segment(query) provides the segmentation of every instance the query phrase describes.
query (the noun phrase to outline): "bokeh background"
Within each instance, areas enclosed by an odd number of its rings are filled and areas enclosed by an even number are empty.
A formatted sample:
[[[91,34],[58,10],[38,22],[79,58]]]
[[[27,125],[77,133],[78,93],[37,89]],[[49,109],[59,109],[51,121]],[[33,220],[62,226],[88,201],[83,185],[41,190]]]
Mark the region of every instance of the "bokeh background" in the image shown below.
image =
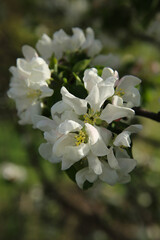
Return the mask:
[[[10,78],[9,67],[16,64],[16,58],[22,57],[21,48],[25,43],[34,47],[37,40],[44,32],[50,36],[61,28],[71,34],[71,28],[77,26],[84,29],[89,26],[93,28],[96,34],[96,38],[101,39],[104,46],[104,53],[110,55],[107,65],[119,71],[120,76],[131,74],[135,75],[143,80],[140,91],[142,95],[142,107],[150,111],[160,112],[160,0],[154,0],[87,0],[0,0],[0,6],[0,129],[0,239],[5,240],[13,239],[20,240],[108,240],[160,240],[160,123],[141,117],[136,117],[135,122],[144,124],[143,130],[133,141],[133,154],[138,164],[132,174],[132,181],[128,184],[111,187],[106,184],[99,184],[87,191],[81,191],[60,169],[60,165],[53,165],[40,157],[37,148],[43,141],[41,133],[29,126],[19,126],[14,103],[6,95]]]

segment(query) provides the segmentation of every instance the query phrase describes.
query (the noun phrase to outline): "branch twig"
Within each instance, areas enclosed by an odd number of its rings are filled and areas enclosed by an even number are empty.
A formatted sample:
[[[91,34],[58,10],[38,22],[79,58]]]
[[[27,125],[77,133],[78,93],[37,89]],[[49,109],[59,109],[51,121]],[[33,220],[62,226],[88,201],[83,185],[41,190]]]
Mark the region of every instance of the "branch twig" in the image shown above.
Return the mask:
[[[134,108],[133,108],[135,112],[136,115],[148,118],[158,122],[160,122],[160,112],[156,113],[145,110],[137,107],[136,107]]]

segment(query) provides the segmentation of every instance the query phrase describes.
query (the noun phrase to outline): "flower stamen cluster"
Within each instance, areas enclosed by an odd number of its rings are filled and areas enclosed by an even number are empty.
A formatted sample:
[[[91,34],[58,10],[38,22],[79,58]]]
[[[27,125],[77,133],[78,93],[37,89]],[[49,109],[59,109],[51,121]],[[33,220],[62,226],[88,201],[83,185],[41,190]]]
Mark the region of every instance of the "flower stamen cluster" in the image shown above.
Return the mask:
[[[94,112],[94,110],[93,109],[89,109],[88,111],[89,112],[83,115],[83,119],[84,123],[88,123],[92,125],[95,125],[98,120],[100,120],[99,116],[100,118],[100,112]]]
[[[75,141],[76,146],[78,146],[83,143],[87,143],[88,139],[88,137],[85,131],[84,130],[80,130],[78,135],[75,136],[76,142]]]

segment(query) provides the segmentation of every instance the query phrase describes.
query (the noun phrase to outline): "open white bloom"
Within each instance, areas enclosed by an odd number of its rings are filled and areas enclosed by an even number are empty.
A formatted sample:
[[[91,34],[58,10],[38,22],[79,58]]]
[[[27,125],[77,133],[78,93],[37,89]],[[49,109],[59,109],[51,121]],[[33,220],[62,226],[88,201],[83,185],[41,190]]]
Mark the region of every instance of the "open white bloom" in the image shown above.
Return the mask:
[[[79,187],[82,188],[86,180],[92,183],[99,179],[106,183],[110,185],[114,185],[117,183],[125,183],[129,182],[131,178],[129,174],[135,167],[136,165],[136,161],[130,157],[127,153],[127,151],[123,149],[117,148],[114,149],[115,153],[114,155],[113,148],[111,147],[107,156],[107,161],[105,160],[101,160],[102,173],[98,175],[97,176],[89,166],[80,170],[76,173],[76,181]]]
[[[140,106],[140,95],[139,91],[135,86],[139,85],[141,82],[142,81],[138,78],[134,76],[130,75],[126,75],[118,81],[116,89],[116,95],[121,96],[123,100],[125,103],[126,107],[131,107],[129,108],[136,107]]]
[[[134,124],[136,125],[132,125],[123,130],[115,139],[113,143],[115,147],[116,146],[130,147],[131,142],[130,135],[133,133],[138,133],[141,129],[142,131],[142,125],[138,124]]]
[[[33,123],[31,119],[33,114],[41,114],[41,99],[45,97],[51,96],[53,94],[53,90],[48,87],[47,80],[51,77],[51,73],[46,62],[41,58],[37,54],[35,50],[31,47],[26,45],[27,46],[23,46],[22,51],[25,58],[21,58],[17,59],[17,67],[12,66],[10,69],[12,76],[10,84],[10,88],[8,92],[8,96],[13,99],[14,99],[16,103],[16,107],[18,111],[18,115],[20,118],[19,124],[28,124]]]
[[[123,106],[123,100],[117,96],[113,97],[118,99],[113,101],[113,103],[108,103],[104,109],[102,107],[103,103],[114,94],[114,86],[117,79],[117,71],[114,76],[110,74],[111,68],[104,68],[102,72],[102,77],[98,76],[97,69],[93,68],[91,69],[87,69],[84,73],[84,77],[83,79],[85,88],[87,89],[89,94],[85,99],[81,99],[75,96],[68,92],[68,90],[64,87],[61,88],[62,100],[59,104],[63,102],[65,104],[69,105],[73,112],[79,116],[83,114],[84,121],[94,125],[98,119],[103,120],[109,123],[120,118],[126,117],[130,118],[134,116],[134,111],[131,109]],[[87,104],[91,107],[88,109]],[[56,107],[55,112],[53,108],[53,110],[56,114]]]
[[[92,29],[87,27],[86,32],[86,37],[82,29],[78,28],[72,28],[73,34],[72,36],[66,34],[64,30],[62,29],[61,29],[53,34],[53,39],[52,39],[45,34],[43,35],[41,39],[37,42],[36,47],[41,55],[45,60],[49,60],[50,57],[54,54],[57,59],[60,60],[65,54],[66,53],[72,53],[78,51],[85,51],[87,55],[87,56],[92,57],[99,53],[101,51],[102,47],[101,42],[98,40],[94,38],[94,33]]]
[[[102,128],[86,123],[82,125],[72,120],[66,120],[58,125],[53,116],[53,120],[47,118],[42,116],[37,116],[34,119],[35,128],[36,127],[44,131],[44,137],[48,143],[42,143],[39,149],[40,154],[46,159],[50,161],[55,163],[61,161],[62,161],[62,170],[65,170],[72,166],[75,163],[83,158],[87,157],[86,158],[91,169],[97,174],[101,174],[102,172],[101,164],[97,156],[104,156],[110,151],[107,147],[108,144],[112,135],[110,131],[104,128]]]
[[[110,68],[110,76],[115,76],[116,73],[117,79],[117,80],[115,83],[115,91],[114,95],[117,96],[121,97],[123,100],[123,106],[130,108],[136,107],[140,106],[140,95],[139,90],[135,87],[141,83],[141,81],[140,79],[136,77],[131,75],[127,75],[123,77],[119,80],[118,78],[118,74],[115,70],[115,72]]]

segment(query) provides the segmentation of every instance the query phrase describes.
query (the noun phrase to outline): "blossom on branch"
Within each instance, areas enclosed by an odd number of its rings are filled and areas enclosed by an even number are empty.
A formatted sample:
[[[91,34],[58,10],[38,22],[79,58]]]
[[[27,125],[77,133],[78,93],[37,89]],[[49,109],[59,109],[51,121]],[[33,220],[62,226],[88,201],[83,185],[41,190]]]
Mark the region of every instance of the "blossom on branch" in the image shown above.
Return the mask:
[[[44,134],[45,142],[40,145],[39,150],[40,155],[45,159],[53,163],[60,163],[62,168],[77,184],[82,189],[88,188],[96,182],[101,181],[111,185],[118,183],[126,183],[130,181],[130,172],[136,167],[136,161],[132,156],[132,148],[131,135],[141,130],[141,125],[138,124],[130,125],[129,121],[134,117],[135,112],[132,108],[140,105],[140,94],[137,86],[142,81],[138,78],[130,75],[125,76],[120,79],[117,71],[105,66],[90,67],[94,62],[94,58],[100,51],[102,47],[101,42],[94,37],[94,33],[91,28],[87,28],[85,34],[81,28],[73,28],[71,36],[65,33],[62,29],[54,33],[52,39],[45,34],[41,38],[36,45],[41,57],[39,57],[36,51],[32,48],[28,46],[23,46],[22,51],[25,58],[17,59],[17,66],[10,68],[12,75],[8,96],[15,100],[20,120],[19,124],[33,124],[33,128],[40,129]],[[97,55],[97,59],[102,58]]]
[[[102,45],[100,41],[94,38],[94,32],[92,28],[87,28],[86,31],[86,36],[81,28],[72,28],[73,34],[72,36],[66,34],[64,30],[62,29],[61,29],[53,34],[53,39],[51,39],[48,35],[44,34],[43,35],[41,39],[37,42],[36,47],[39,52],[44,59],[47,60],[54,54],[57,59],[59,60],[67,53],[84,52],[89,57],[93,57],[98,54],[101,50],[102,49]]]
[[[32,115],[36,114],[40,114],[42,106],[41,103],[41,99],[47,97],[51,96],[53,94],[53,90],[48,87],[47,80],[49,80],[51,76],[51,72],[46,62],[42,58],[38,57],[37,53],[32,47],[28,46],[23,46],[22,51],[25,58],[17,58],[17,65],[15,68],[14,66],[10,67],[10,71],[13,75],[11,79],[10,86],[8,93],[9,97],[15,100],[16,106],[20,120],[19,123],[22,124],[32,124]]]

